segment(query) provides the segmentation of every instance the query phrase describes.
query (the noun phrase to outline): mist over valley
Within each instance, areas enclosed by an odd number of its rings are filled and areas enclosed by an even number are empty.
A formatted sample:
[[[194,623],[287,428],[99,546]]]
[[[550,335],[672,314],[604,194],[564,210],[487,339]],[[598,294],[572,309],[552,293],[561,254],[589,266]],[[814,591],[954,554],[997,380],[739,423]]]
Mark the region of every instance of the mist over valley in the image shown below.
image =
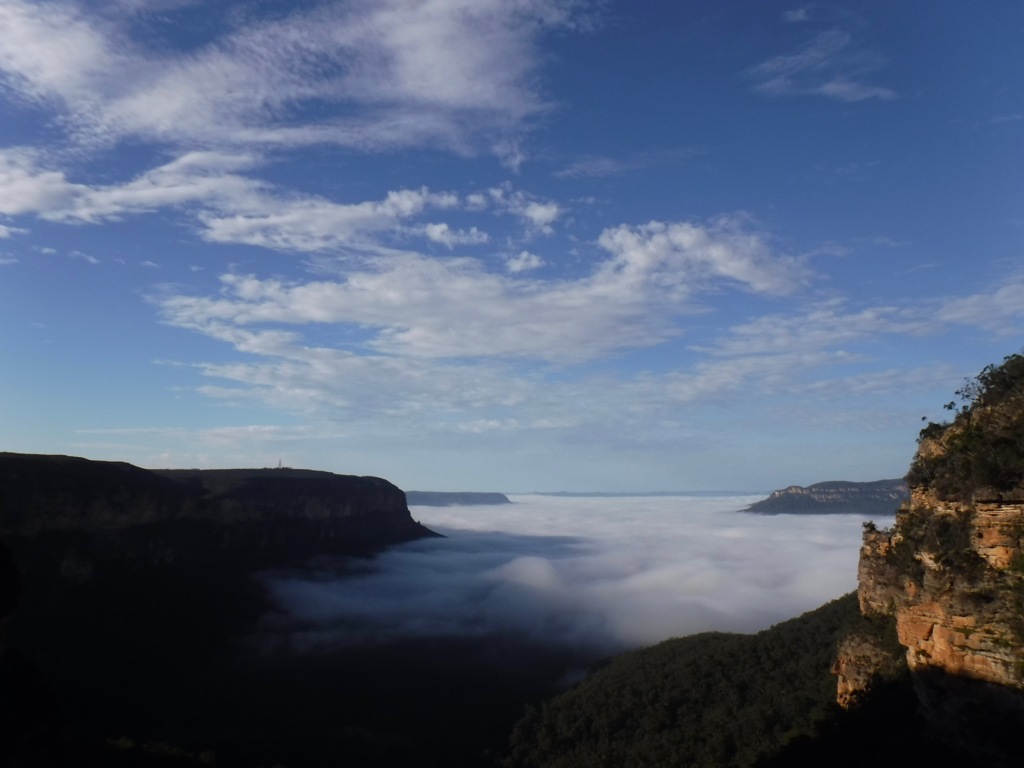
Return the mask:
[[[541,495],[511,495],[512,504],[459,507],[410,507],[414,518],[445,537],[396,545],[368,560],[321,560],[307,568],[265,572],[261,576],[278,608],[261,626],[268,638],[302,650],[406,638],[516,636],[594,657],[705,630],[754,632],[810,609],[855,588],[862,518],[855,515],[762,517],[741,512],[756,496],[556,497]]]

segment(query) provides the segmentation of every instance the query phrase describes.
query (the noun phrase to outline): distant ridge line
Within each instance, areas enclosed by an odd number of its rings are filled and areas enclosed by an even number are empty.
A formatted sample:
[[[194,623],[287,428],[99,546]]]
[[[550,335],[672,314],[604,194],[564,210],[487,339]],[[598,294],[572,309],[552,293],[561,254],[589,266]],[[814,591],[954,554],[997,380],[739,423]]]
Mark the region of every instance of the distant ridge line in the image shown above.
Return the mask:
[[[520,494],[514,493],[509,495],[533,495],[563,497],[681,497],[704,496],[752,496],[763,495],[767,492],[761,490],[702,490],[698,491],[657,491],[635,492],[583,492],[563,491],[551,492],[533,491]]]

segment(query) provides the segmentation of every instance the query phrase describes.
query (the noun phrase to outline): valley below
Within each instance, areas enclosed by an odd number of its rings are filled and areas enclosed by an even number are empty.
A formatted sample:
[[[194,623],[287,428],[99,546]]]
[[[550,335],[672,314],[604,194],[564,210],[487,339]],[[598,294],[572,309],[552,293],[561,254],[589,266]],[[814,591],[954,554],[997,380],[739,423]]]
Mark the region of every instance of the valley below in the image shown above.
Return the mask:
[[[1,458],[4,537],[20,570],[20,595],[5,634],[3,706],[21,711],[20,726],[0,735],[9,755],[33,755],[43,765],[302,767],[353,765],[499,766],[509,758],[510,737],[522,717],[620,653],[669,637],[712,629],[758,630],[851,588],[859,522],[839,519],[828,535],[807,519],[789,531],[770,520],[736,513],[751,497],[563,498],[523,496],[494,504],[412,508],[421,526],[384,482],[288,470],[151,473],[124,465],[6,454]],[[742,593],[770,572],[772,605],[760,594]],[[808,593],[807,568],[824,575]],[[779,566],[800,554],[803,568]],[[845,551],[846,566],[836,568],[835,551]],[[754,557],[774,540],[769,560]],[[345,503],[328,501],[343,487]],[[365,485],[370,502],[356,502]]]

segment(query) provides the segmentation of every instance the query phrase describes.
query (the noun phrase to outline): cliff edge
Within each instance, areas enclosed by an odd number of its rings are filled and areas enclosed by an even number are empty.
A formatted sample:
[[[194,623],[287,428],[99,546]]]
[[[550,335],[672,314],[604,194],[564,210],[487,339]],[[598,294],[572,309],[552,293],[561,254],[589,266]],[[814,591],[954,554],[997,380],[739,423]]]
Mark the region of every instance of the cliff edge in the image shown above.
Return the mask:
[[[125,463],[97,461],[67,456],[0,453],[0,531],[27,571],[57,568],[64,577],[87,579],[98,564],[130,564],[211,563],[248,568],[296,562],[316,555],[364,553],[391,544],[437,535],[411,518],[403,491],[384,479],[291,469],[147,470]]]
[[[1024,433],[1024,356],[1012,355],[999,366],[990,366],[958,392],[961,402],[946,405],[956,416],[946,424],[930,423],[922,432],[908,478],[912,497],[899,508],[893,529],[881,530],[866,524],[858,572],[858,597],[861,614],[893,624],[903,657],[896,661],[907,665],[922,709],[940,733],[983,752],[989,750],[991,764],[1001,764],[1006,755],[1000,746],[1024,720]],[[861,698],[882,675],[882,667],[894,664],[893,653],[856,653],[857,643],[841,645],[837,664],[840,705],[849,706]]]

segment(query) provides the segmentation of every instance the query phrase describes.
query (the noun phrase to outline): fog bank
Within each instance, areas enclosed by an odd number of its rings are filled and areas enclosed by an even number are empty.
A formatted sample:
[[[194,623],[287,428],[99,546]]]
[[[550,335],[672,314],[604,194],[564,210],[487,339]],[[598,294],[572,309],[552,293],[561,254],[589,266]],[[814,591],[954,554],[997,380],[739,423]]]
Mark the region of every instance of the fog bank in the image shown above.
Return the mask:
[[[859,516],[762,516],[737,512],[760,496],[575,498],[527,495],[510,497],[515,504],[472,507],[412,507],[413,517],[447,538],[424,540],[395,547],[371,559],[321,560],[305,568],[261,574],[280,610],[264,620],[265,635],[304,648],[426,636],[484,636],[508,633],[600,652],[612,652],[706,630],[755,632],[854,589],[862,520]]]

